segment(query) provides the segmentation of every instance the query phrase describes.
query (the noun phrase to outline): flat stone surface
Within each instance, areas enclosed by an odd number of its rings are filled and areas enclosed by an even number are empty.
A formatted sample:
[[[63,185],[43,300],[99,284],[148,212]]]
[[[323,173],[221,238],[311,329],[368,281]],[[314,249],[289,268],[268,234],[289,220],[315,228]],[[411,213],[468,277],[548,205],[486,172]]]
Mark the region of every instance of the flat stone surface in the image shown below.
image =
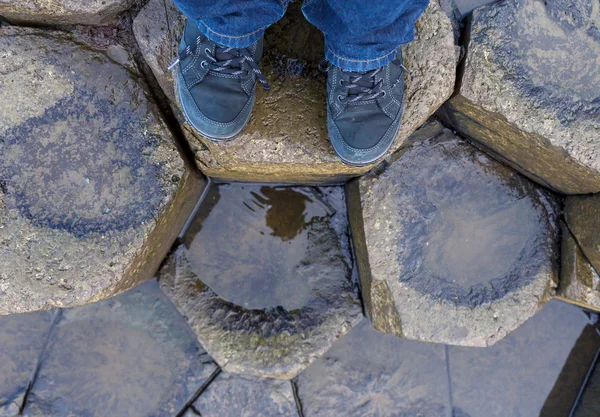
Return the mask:
[[[597,1],[581,0],[564,1],[560,0],[513,0],[500,2],[476,9],[473,13],[467,55],[459,93],[445,107],[452,124],[461,132],[483,146],[498,154],[539,182],[567,194],[600,192],[600,6]]]
[[[485,349],[450,346],[448,350],[449,376],[452,387],[453,417],[568,416],[589,369],[600,346],[600,337],[597,332],[597,326],[590,325],[588,318],[580,308],[553,299],[542,310],[509,336],[495,345]]]
[[[0,103],[2,115],[0,119],[0,314],[5,314],[79,305],[109,297],[151,278],[195,205],[205,184],[198,174],[186,168],[155,106],[149,101],[130,57],[122,46],[106,40],[80,39],[66,33],[7,27],[0,29]]]
[[[567,227],[563,226],[562,231],[562,253],[561,258],[560,283],[557,292],[558,297],[590,309],[600,310],[600,277],[597,272],[585,256],[571,233]]]
[[[588,196],[574,196],[566,198],[565,203],[565,218],[569,229],[572,233],[579,245],[583,253],[596,270],[600,272],[600,195],[592,195]]]
[[[348,166],[339,161],[330,146],[326,128],[326,107],[325,103],[326,77],[316,69],[323,55],[323,39],[321,33],[301,16],[300,4],[291,4],[285,17],[266,32],[262,69],[271,86],[271,91],[267,93],[258,88],[256,107],[248,126],[236,140],[228,143],[216,144],[197,135],[185,121],[174,97],[172,76],[165,69],[176,53],[184,21],[169,0],[166,8],[161,0],[151,0],[134,21],[134,31],[143,55],[171,103],[195,154],[198,165],[207,175],[221,179],[263,182],[306,183],[339,182],[367,171],[372,167],[357,168]],[[403,47],[404,61],[412,75],[406,79],[406,103],[402,127],[392,151],[398,149],[409,135],[424,122],[453,92],[458,51],[455,46],[452,25],[436,0],[432,0],[431,4],[416,25],[416,41]]]
[[[237,184],[233,185],[216,185],[212,187],[185,235],[182,243],[166,261],[159,274],[160,286],[186,317],[202,344],[226,372],[278,378],[291,378],[326,351],[335,340],[347,332],[362,316],[352,269],[344,196],[342,187],[306,188],[287,188]]]
[[[14,315],[0,318],[0,417],[10,417],[18,415],[24,396],[44,347],[54,314],[50,312],[39,312],[26,314]]]
[[[10,21],[22,23],[55,24],[81,24],[100,25],[107,24],[114,20],[118,14],[134,6],[139,0],[1,0],[0,5],[0,15]]]
[[[598,415],[598,410],[600,410],[600,366],[596,364],[584,391],[581,399],[572,417],[594,417]]]
[[[351,183],[349,197],[350,213],[361,275],[363,298],[376,328],[411,339],[472,346],[492,345],[532,316],[553,295],[557,282],[557,227],[558,199],[550,193],[479,151],[434,121],[412,136],[412,144],[384,172],[375,172]]]
[[[445,352],[445,346],[404,340],[378,332],[365,319],[340,341],[336,342],[328,352],[298,376],[296,380],[304,417],[338,416],[343,417],[383,416],[396,417],[447,417],[451,411]]]
[[[291,382],[264,378],[250,377],[221,373],[208,387],[201,395],[184,417],[194,417],[198,415],[205,417],[252,417],[256,416],[263,417],[299,417],[294,400]]]
[[[175,416],[217,367],[201,346],[175,308],[164,295],[154,280],[116,297],[89,306],[65,310],[51,335],[49,344],[44,354],[37,379],[29,395],[24,415],[49,417],[86,416],[152,417]]]

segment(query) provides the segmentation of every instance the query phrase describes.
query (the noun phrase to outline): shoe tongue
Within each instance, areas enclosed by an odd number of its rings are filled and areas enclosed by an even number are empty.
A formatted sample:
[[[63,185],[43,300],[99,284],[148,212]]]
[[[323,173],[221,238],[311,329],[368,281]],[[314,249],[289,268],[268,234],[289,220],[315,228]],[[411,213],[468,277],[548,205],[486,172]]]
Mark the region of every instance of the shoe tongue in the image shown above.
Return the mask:
[[[356,84],[358,86],[366,88],[371,89],[375,86],[375,81],[374,77],[370,77],[361,77],[356,81],[352,84]],[[349,89],[349,95],[355,95],[363,92],[362,90],[356,87],[354,87]],[[350,74],[350,82],[353,78],[367,74],[369,72],[354,72]]]

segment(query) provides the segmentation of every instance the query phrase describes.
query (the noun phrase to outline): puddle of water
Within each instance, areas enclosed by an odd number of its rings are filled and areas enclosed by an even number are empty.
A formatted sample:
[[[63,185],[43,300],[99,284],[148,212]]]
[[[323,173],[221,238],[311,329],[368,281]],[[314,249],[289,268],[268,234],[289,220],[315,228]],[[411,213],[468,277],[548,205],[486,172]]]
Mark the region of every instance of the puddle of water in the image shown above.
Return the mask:
[[[333,262],[329,265],[321,259],[316,260],[313,255],[316,251],[325,254],[329,248],[341,248],[338,234],[330,232],[337,227],[329,218],[338,212],[326,199],[334,198],[338,202],[344,204],[343,190],[339,187],[334,197],[323,194],[319,189],[305,188],[289,188],[242,184],[216,184],[209,192],[184,238],[184,242],[188,250],[188,258],[195,274],[224,300],[249,309],[262,309],[280,306],[289,311],[301,308],[314,298],[311,268],[317,267],[321,269],[319,275],[324,275],[323,268],[339,268],[339,262]],[[341,211],[335,217],[346,216]],[[323,234],[323,228],[331,230]]]

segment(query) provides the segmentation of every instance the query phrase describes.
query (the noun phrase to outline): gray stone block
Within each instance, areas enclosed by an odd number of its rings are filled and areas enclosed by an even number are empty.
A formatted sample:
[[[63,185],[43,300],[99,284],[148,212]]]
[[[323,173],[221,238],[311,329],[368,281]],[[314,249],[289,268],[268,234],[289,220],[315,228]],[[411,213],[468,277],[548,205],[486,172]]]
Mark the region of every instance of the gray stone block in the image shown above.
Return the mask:
[[[112,296],[152,277],[193,209],[206,182],[197,172],[186,167],[155,105],[148,100],[144,85],[130,57],[122,46],[110,41],[58,32],[9,27],[0,29],[0,59],[2,116],[0,120],[0,314],[81,305]]]
[[[339,182],[368,171],[371,167],[356,168],[345,165],[336,157],[328,141],[325,102],[326,77],[316,69],[323,55],[323,37],[318,30],[306,22],[300,11],[300,3],[290,5],[288,13],[282,20],[268,29],[265,38],[265,56],[261,67],[271,86],[271,91],[267,93],[258,88],[256,105],[250,123],[235,141],[217,144],[198,136],[186,122],[176,103],[173,87],[173,76],[165,70],[176,54],[184,19],[169,0],[166,8],[161,0],[150,0],[134,20],[134,31],[144,57],[167,96],[193,150],[199,167],[207,175],[225,180],[288,183],[328,183]],[[398,149],[407,137],[430,117],[452,93],[454,86],[458,48],[454,44],[452,25],[436,0],[432,0],[430,6],[416,24],[416,38],[414,42],[403,47],[404,61],[411,74],[406,80],[406,102],[402,127],[392,151]]]
[[[467,54],[458,93],[444,107],[447,116],[456,129],[538,182],[566,194],[582,194],[600,191],[600,6],[597,1],[581,0],[506,0],[476,9],[473,13],[468,39]]]
[[[387,169],[354,180],[349,187],[350,215],[361,276],[362,290],[367,310],[377,329],[412,339],[460,345],[485,346],[494,344],[537,312],[552,295],[557,284],[557,219],[560,204],[555,196],[484,154],[434,121],[418,131]]]
[[[159,284],[187,319],[203,345],[225,372],[284,379],[292,378],[327,350],[333,342],[350,330],[363,317],[355,283],[353,279],[344,196],[342,187],[315,189],[275,188],[252,185],[235,184],[215,186],[209,192],[183,239],[183,244],[171,254],[159,272]]]

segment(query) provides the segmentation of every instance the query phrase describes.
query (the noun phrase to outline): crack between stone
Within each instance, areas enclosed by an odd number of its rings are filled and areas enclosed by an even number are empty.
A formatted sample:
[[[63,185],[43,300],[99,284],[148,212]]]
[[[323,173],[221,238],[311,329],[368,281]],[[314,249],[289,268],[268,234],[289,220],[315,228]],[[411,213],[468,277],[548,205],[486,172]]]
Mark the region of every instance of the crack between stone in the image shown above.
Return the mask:
[[[584,392],[587,387],[590,378],[593,372],[597,365],[598,361],[600,357],[600,349],[598,349],[590,367],[585,377],[581,387],[575,400],[571,410],[568,417],[574,417],[577,408],[579,404]]]
[[[23,412],[27,403],[28,398],[34,386],[38,376],[43,360],[44,355],[50,342],[50,339],[56,327],[62,316],[62,309],[58,309],[54,311],[51,323],[43,345],[41,350],[35,367],[30,378],[27,388],[23,397],[22,403],[19,408],[19,415],[22,415]]]
[[[565,220],[561,220],[561,222],[565,227],[575,242],[579,250],[584,258],[588,263],[591,268],[596,274],[600,276],[600,274],[588,257],[579,241],[576,236],[571,229],[568,223],[565,218]],[[564,239],[565,237],[563,236],[560,238]],[[561,269],[563,267],[562,263],[561,265]],[[559,281],[559,286],[560,284],[560,279]]]
[[[204,382],[192,396],[175,416],[176,417],[183,417],[187,410],[192,408],[194,403],[208,387],[216,378],[222,371],[220,367],[217,367],[213,372]]]
[[[290,380],[290,382],[295,403],[298,415],[298,417],[304,417],[301,399],[299,398],[298,389],[296,384],[294,380]]]

